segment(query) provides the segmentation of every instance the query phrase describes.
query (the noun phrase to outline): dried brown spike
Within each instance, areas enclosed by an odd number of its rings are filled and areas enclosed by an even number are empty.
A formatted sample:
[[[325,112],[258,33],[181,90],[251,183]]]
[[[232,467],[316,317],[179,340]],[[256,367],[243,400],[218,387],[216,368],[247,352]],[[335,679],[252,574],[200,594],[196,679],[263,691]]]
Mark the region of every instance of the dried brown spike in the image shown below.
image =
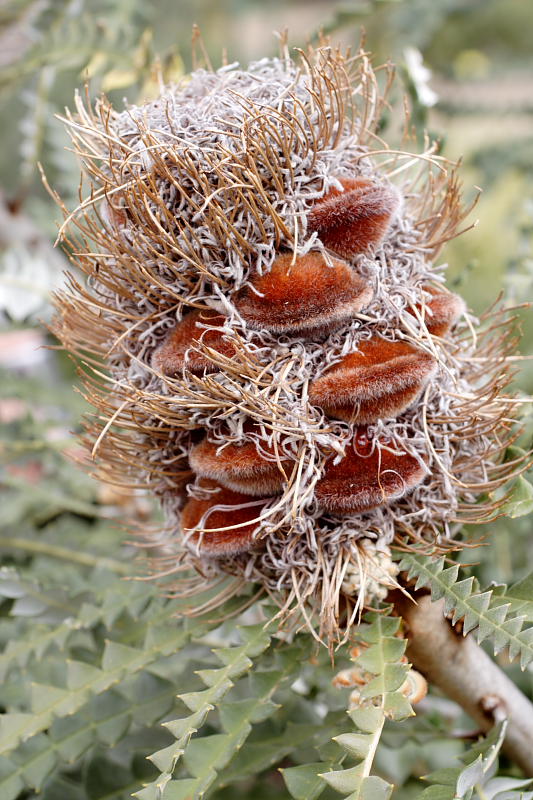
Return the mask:
[[[167,376],[173,376],[181,373],[184,367],[196,374],[202,374],[206,372],[218,371],[218,367],[203,354],[192,348],[200,341],[205,345],[230,358],[234,353],[234,349],[231,343],[225,340],[222,331],[208,330],[203,326],[223,326],[226,321],[225,317],[212,309],[206,308],[191,311],[172,329],[163,343],[154,353],[152,360],[152,367]]]
[[[265,459],[258,451],[254,441],[248,441],[242,444],[229,444],[219,451],[220,445],[205,438],[191,449],[189,459],[192,469],[200,476],[214,479],[224,486],[247,495],[264,496],[281,492],[286,479],[277,462]],[[282,466],[290,467],[292,461],[281,457]],[[266,444],[262,442],[262,449],[267,452],[274,453]]]
[[[337,466],[331,462],[327,464],[324,475],[316,485],[315,495],[320,505],[327,511],[340,514],[348,514],[366,511],[402,497],[422,481],[427,473],[426,468],[416,459],[406,453],[398,454],[384,448],[378,448],[369,437],[365,428],[361,428],[356,431],[352,446],[348,448],[344,457]]]
[[[409,407],[419,396],[436,370],[437,366],[435,359],[429,354],[402,341],[389,341],[377,336],[361,342],[358,351],[347,355],[324,374],[311,383],[309,395],[310,401],[324,410],[328,415],[347,421],[356,421],[360,423],[372,423],[381,418],[395,417]]]
[[[466,307],[463,299],[459,296],[450,292],[442,291],[427,286],[423,289],[433,295],[431,300],[425,304],[424,321],[429,332],[434,335],[441,337],[446,335],[452,328],[455,323],[464,312]],[[422,311],[419,305],[417,310]]]
[[[341,179],[344,190],[332,189],[311,208],[308,217],[308,230],[312,232],[316,231],[324,244],[336,253],[348,259],[366,251],[370,246],[377,246],[384,239],[400,203],[400,196],[394,188],[365,178]]]
[[[334,258],[329,266],[323,255],[318,253],[310,253],[296,259],[293,265],[291,253],[282,255],[275,260],[270,271],[262,276],[255,276],[252,282],[255,291],[247,286],[236,294],[235,306],[251,328],[259,330],[264,329],[277,334],[291,333],[309,336],[325,333],[338,327],[367,305],[372,298],[372,289],[344,262]]]
[[[183,509],[181,515],[181,527],[184,532],[200,527],[204,530],[192,534],[187,540],[201,554],[211,557],[220,557],[236,554],[250,550],[260,544],[253,535],[257,528],[257,519],[263,506],[255,502],[251,503],[250,497],[222,486],[213,481],[203,481],[202,486],[215,491],[203,500],[190,496]],[[229,530],[215,530],[238,524],[243,526]],[[216,509],[217,505],[224,508]]]

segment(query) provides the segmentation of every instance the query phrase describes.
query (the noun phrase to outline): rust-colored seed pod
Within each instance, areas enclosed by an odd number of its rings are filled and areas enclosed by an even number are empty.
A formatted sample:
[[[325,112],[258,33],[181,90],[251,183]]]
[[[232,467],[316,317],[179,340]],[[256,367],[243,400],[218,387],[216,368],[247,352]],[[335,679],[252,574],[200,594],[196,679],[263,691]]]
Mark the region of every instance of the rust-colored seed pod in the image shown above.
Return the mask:
[[[343,459],[336,465],[331,462],[327,464],[324,475],[317,484],[315,494],[320,505],[327,511],[338,514],[346,514],[367,511],[402,497],[422,482],[427,474],[426,468],[415,458],[406,453],[391,452],[394,448],[387,444],[390,449],[380,448],[367,435],[365,429],[359,429],[354,436],[353,445],[348,448]]]
[[[189,459],[192,469],[200,476],[214,479],[224,486],[247,495],[264,496],[281,492],[286,479],[277,462],[265,459],[258,451],[254,441],[249,441],[242,444],[228,444],[220,451],[220,444],[204,439],[190,450]],[[281,466],[290,472],[292,462],[285,458],[280,458]],[[269,449],[263,444],[263,450]]]
[[[344,190],[332,189],[311,208],[308,218],[308,228],[311,232],[316,231],[325,245],[336,253],[348,259],[379,245],[386,235],[399,205],[399,195],[394,188],[365,178],[341,179]]]
[[[461,297],[450,292],[441,291],[437,290],[432,287],[424,287],[424,289],[433,295],[432,299],[426,303],[424,317],[424,321],[428,331],[433,335],[442,337],[449,333],[456,322],[465,311],[465,303]]]
[[[294,263],[292,254],[284,254],[275,260],[269,272],[252,280],[253,289],[247,287],[236,294],[235,306],[250,327],[257,330],[265,330],[278,334],[292,333],[307,336],[312,336],[333,330],[363,309],[372,300],[372,289],[344,262],[334,258],[330,266],[321,253],[310,253],[296,259]]]
[[[154,353],[152,360],[153,368],[169,377],[177,375],[185,368],[196,374],[215,371],[219,369],[207,356],[195,349],[200,341],[206,346],[225,356],[230,357],[234,354],[234,349],[231,343],[227,341],[221,331],[209,330],[204,326],[222,327],[227,318],[212,309],[206,308],[191,311],[172,329],[165,340]]]
[[[437,368],[436,361],[431,355],[402,341],[390,341],[374,335],[372,339],[361,341],[358,351],[349,354],[328,370],[324,375],[312,382],[309,395],[312,403],[322,408],[328,415],[350,422],[371,423],[383,418],[397,416],[409,407],[418,398]]]
[[[204,499],[189,497],[181,513],[181,523],[184,534],[201,526],[202,530],[191,534],[188,540],[193,549],[208,557],[221,557],[241,553],[260,546],[260,541],[254,540],[254,533],[257,529],[257,519],[263,508],[262,504],[251,501],[250,496],[224,487],[214,481],[202,481],[203,487],[217,490]],[[229,530],[217,530],[229,527]],[[233,528],[236,524],[241,526]]]

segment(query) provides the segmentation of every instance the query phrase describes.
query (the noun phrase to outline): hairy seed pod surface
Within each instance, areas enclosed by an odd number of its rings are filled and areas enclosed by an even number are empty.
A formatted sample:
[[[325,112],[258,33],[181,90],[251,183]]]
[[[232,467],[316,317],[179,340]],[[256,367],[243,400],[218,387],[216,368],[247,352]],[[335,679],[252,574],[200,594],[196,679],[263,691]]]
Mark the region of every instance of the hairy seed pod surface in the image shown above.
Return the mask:
[[[372,423],[381,418],[396,417],[405,410],[418,398],[432,376],[436,375],[437,363],[433,356],[402,341],[388,341],[376,336],[360,343],[358,350],[345,356],[340,362],[329,369],[326,374],[314,381],[310,388],[310,400],[334,417],[359,423]]]
[[[264,329],[277,334],[291,333],[312,336],[318,332],[326,332],[341,326],[343,322],[351,319],[372,300],[372,289],[344,262],[337,259],[327,260],[322,254],[310,253],[294,259],[291,254],[279,256],[274,262],[270,271],[264,275],[255,277],[251,282],[251,287],[242,290],[237,294],[235,302],[238,311],[252,328],[260,330]]]
[[[311,231],[316,231],[326,246],[343,257],[350,258],[367,251],[369,247],[376,247],[384,239],[399,205],[400,196],[392,186],[380,185],[366,178],[341,179],[343,190],[332,189],[316,203],[309,215],[309,227]]]

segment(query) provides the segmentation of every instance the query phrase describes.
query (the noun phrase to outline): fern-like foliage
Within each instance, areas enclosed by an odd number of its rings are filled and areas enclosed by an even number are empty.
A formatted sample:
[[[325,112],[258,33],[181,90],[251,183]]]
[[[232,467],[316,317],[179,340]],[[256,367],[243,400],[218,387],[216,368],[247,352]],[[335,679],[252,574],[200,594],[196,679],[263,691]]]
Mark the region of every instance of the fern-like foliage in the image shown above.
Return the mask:
[[[447,568],[444,557],[438,560],[409,554],[402,558],[400,570],[407,572],[410,579],[416,579],[415,588],[429,587],[434,600],[444,599],[445,613],[451,616],[453,625],[461,619],[464,635],[472,631],[479,642],[490,638],[496,653],[508,646],[510,659],[519,658],[522,670],[533,660],[533,626],[523,627],[527,623],[533,623],[533,574],[511,587],[494,585],[483,591],[475,577],[461,578],[461,566],[455,563]]]
[[[174,703],[175,689],[170,681],[158,674],[162,661],[179,651],[192,635],[192,628],[173,620],[174,608],[165,609],[155,598],[146,608],[139,620],[142,640],[135,646],[112,640],[105,641],[101,652],[88,659],[89,652],[64,661],[60,652],[48,656],[45,670],[30,663],[31,681],[27,688],[28,702],[20,709],[12,709],[0,717],[0,796],[6,800],[17,797],[24,785],[39,790],[45,778],[60,762],[73,762],[97,743],[113,744],[133,726],[159,719]],[[66,646],[65,630],[55,628],[54,644]],[[194,630],[195,637],[208,629],[210,625],[195,623]],[[44,678],[53,675],[55,682],[39,681],[42,672]],[[24,672],[16,677],[25,685]],[[92,614],[92,622],[98,626],[98,622]]]
[[[337,759],[340,763],[347,756],[358,761],[355,766],[344,769],[325,769],[326,765],[322,763],[287,769],[283,773],[287,788],[295,800],[305,800],[319,796],[327,784],[350,800],[387,800],[394,787],[382,778],[371,774],[374,760],[386,719],[400,720],[412,715],[411,706],[401,690],[410,667],[403,660],[407,641],[396,636],[400,625],[400,619],[373,612],[365,618],[367,622],[360,626],[359,633],[363,649],[354,659],[355,665],[368,676],[368,680],[361,690],[359,706],[348,712],[357,732],[349,732],[333,737],[344,753]]]
[[[525,793],[521,790],[531,785],[533,779],[495,778],[494,774],[497,768],[498,755],[503,744],[508,723],[505,719],[492,728],[488,735],[469,749],[461,758],[463,766],[443,768],[425,777],[430,784],[418,797],[418,800],[484,800],[500,795],[505,796],[506,800],[524,800],[533,796],[533,792]]]
[[[41,162],[51,180],[71,197],[78,182],[78,169],[73,159],[67,158],[63,148],[69,143],[54,115],[64,112],[65,106],[71,104],[74,91],[85,80],[90,79],[92,91],[138,89],[148,70],[150,58],[150,26],[155,9],[139,0],[29,0],[11,4],[11,12],[0,15],[0,31],[3,35],[2,42],[14,41],[15,45],[4,54],[0,83],[0,111],[10,122],[10,130],[4,151],[0,156],[0,171],[4,178],[3,185],[19,202],[32,192],[44,198],[36,165]]]
[[[164,726],[177,739],[173,744],[151,755],[150,759],[161,772],[160,776],[135,795],[141,800],[171,800],[201,798],[216,781],[225,782],[219,773],[229,767],[231,772],[231,762],[251,732],[253,724],[266,720],[278,708],[271,698],[278,688],[300,671],[301,645],[285,646],[266,667],[263,659],[253,665],[255,660],[270,647],[269,625],[258,624],[239,629],[242,643],[234,647],[218,648],[212,651],[223,665],[216,669],[201,670],[197,673],[208,688],[180,695],[182,701],[192,713],[184,717],[165,722]],[[205,723],[208,714],[217,709],[221,732],[192,738]],[[250,671],[253,666],[254,670],[249,680],[246,695],[238,699],[227,698],[228,693],[235,687],[235,681]],[[178,760],[190,777],[174,777]]]

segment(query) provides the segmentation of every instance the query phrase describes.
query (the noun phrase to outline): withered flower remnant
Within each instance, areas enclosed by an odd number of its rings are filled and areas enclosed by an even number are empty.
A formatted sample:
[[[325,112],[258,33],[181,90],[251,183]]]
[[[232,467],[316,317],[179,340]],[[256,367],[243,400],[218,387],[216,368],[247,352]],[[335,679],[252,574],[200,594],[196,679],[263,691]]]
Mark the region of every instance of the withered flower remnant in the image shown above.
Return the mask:
[[[102,97],[89,109],[77,97],[75,114],[66,120],[90,187],[85,200],[66,217],[61,234],[88,285],[74,279],[57,297],[56,334],[83,365],[87,397],[96,409],[85,436],[105,480],[150,492],[161,500],[167,523],[151,540],[158,553],[157,572],[176,575],[176,594],[222,587],[212,607],[250,581],[279,603],[283,619],[300,613],[325,641],[336,642],[346,636],[359,608],[383,598],[392,581],[391,547],[435,553],[456,546],[457,522],[480,523],[493,517],[503,501],[493,493],[524,468],[518,460],[505,461],[505,448],[515,438],[515,401],[506,392],[509,357],[516,343],[505,313],[497,308],[479,322],[469,316],[462,300],[444,289],[444,266],[438,261],[441,245],[458,234],[468,210],[462,207],[456,166],[439,157],[433,144],[421,155],[386,146],[380,126],[387,99],[378,88],[392,83],[390,66],[374,69],[364,49],[352,56],[328,45],[292,57],[285,44],[279,57],[213,71],[199,69],[180,85],[164,87],[158,99],[118,112]]]

